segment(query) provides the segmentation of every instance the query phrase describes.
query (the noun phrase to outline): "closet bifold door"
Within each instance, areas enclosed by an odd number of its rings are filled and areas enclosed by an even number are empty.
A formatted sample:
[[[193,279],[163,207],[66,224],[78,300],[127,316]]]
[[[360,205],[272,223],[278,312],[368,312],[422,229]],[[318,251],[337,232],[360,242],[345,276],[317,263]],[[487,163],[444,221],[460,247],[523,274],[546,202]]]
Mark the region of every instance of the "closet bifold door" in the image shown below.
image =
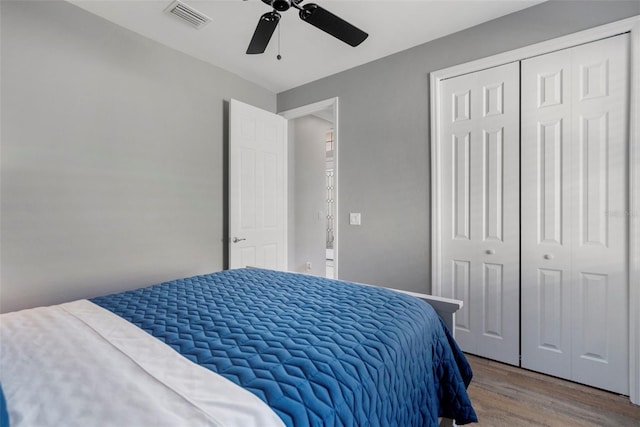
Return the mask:
[[[628,91],[628,34],[594,42],[522,61],[521,221],[522,337],[522,367],[628,395],[628,289],[627,276],[628,220],[627,215]]]
[[[455,337],[463,351],[515,365],[519,364],[519,76],[519,63],[513,63],[445,80],[442,85],[439,146],[442,166],[441,245],[442,296],[464,300],[464,307],[456,313]]]

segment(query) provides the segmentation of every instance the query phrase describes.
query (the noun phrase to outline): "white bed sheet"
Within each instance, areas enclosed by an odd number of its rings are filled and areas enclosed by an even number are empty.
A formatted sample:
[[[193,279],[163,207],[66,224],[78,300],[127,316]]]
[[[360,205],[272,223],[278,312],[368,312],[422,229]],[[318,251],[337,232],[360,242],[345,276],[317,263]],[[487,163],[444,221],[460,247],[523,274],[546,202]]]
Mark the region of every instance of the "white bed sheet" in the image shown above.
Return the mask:
[[[284,427],[283,422],[262,400],[228,380],[188,360],[168,346],[122,318],[86,300],[0,315],[0,381],[6,397],[12,426],[149,426]]]

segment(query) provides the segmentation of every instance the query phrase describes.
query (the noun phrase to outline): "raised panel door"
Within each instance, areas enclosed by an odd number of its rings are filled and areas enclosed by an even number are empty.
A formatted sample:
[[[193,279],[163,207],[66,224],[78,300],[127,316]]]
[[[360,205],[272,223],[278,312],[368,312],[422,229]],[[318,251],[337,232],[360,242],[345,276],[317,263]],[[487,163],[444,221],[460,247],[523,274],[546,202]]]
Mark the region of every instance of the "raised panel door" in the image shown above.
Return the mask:
[[[574,182],[573,202],[575,215],[572,242],[572,299],[574,306],[572,317],[572,380],[628,395],[628,258],[627,173],[629,69],[628,60],[628,35],[626,34],[572,48],[572,151]]]
[[[229,208],[229,268],[236,268],[250,266],[281,270],[286,270],[286,120],[277,115],[231,99],[230,108]]]
[[[443,174],[442,233],[442,295],[463,300],[465,305],[456,317],[456,339],[464,351],[512,364],[518,364],[519,350],[519,142],[519,66],[514,63],[443,81],[440,149],[445,170]]]
[[[571,161],[571,58],[567,51],[560,51],[522,61],[521,186],[521,260],[521,288],[522,296],[521,317],[522,367],[561,377],[569,377],[571,370],[571,254],[572,248],[570,239],[572,226],[570,193],[572,184]]]
[[[627,250],[628,228],[626,196],[627,158],[628,64],[627,60],[628,36],[622,35],[522,61],[522,366],[531,369],[621,393],[628,393]]]

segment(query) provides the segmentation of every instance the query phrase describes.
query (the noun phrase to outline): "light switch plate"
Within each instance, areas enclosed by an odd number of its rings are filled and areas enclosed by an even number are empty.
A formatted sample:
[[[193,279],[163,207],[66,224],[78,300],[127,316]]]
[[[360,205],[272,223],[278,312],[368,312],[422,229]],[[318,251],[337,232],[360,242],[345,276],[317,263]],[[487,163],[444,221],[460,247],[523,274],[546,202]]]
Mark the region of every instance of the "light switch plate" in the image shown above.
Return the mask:
[[[361,225],[361,214],[359,213],[350,213],[349,220],[350,225]]]

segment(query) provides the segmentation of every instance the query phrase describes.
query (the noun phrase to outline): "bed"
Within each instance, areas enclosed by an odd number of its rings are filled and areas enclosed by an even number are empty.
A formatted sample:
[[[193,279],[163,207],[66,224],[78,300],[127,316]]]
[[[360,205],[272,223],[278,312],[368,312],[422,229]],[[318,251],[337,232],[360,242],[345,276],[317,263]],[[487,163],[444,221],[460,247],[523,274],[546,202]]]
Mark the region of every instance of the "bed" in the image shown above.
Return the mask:
[[[53,306],[0,315],[0,379],[12,426],[79,425],[272,427],[293,426],[436,426],[443,420],[455,420],[459,425],[478,421],[466,391],[473,373],[445,324],[430,305],[417,298],[386,289],[292,273],[246,268],[187,278],[135,290]]]

